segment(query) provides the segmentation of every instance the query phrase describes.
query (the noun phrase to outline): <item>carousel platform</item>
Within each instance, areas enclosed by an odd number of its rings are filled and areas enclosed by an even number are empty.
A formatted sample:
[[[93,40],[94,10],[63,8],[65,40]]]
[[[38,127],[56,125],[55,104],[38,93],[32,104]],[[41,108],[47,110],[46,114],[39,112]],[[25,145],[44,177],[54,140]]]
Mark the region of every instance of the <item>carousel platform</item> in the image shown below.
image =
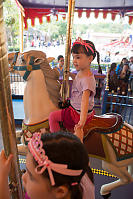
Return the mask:
[[[99,171],[95,171],[95,172],[100,173],[102,174],[94,174],[95,186],[95,199],[103,199],[100,194],[100,187],[104,184],[115,181],[116,180],[118,179],[110,176],[106,176],[109,174],[104,175],[104,172],[97,170]],[[127,185],[125,185],[122,187],[120,187],[112,191],[111,194],[110,199],[132,199],[133,197],[133,183]]]

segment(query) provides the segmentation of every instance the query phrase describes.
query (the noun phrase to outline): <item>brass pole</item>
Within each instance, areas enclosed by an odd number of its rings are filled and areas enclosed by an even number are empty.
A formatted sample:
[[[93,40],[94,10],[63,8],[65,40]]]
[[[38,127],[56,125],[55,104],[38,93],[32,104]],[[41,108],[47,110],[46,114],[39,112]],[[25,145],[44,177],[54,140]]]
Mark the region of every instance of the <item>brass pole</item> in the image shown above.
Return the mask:
[[[63,83],[62,90],[62,97],[64,101],[67,97],[67,93],[69,86],[69,77],[70,63],[71,47],[72,30],[73,26],[74,13],[75,5],[75,0],[69,0],[68,8],[68,12],[67,27],[66,40],[65,55],[64,71]]]
[[[106,86],[105,90],[109,90],[109,66],[107,66],[107,70],[106,79]]]
[[[11,171],[9,177],[10,184],[11,183],[14,187],[14,189],[12,189],[12,199],[22,199],[23,197],[22,186],[21,182],[19,164],[17,152],[16,135],[15,130],[15,126],[13,114],[12,101],[10,90],[10,81],[9,77],[8,60],[5,35],[6,35],[5,28],[4,30],[3,13],[3,9],[2,0],[0,0],[0,49],[0,115],[2,132],[3,142],[5,152],[7,156],[11,153],[15,156],[14,157],[12,162]]]
[[[20,17],[19,21],[20,21],[19,25],[20,24],[19,30],[20,28],[20,52],[23,52],[23,44],[24,46],[23,41],[23,27],[24,19],[23,14],[20,10],[19,16],[20,15],[19,19]]]

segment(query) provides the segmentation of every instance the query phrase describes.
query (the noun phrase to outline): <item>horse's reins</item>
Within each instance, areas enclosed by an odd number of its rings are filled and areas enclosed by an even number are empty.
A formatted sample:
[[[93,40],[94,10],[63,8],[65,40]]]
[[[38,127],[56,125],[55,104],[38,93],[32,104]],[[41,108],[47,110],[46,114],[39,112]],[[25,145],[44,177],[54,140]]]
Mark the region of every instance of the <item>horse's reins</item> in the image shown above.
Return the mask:
[[[26,71],[24,74],[23,79],[26,81],[32,70],[39,70],[40,68],[40,64],[36,65],[34,65],[34,59],[35,59],[32,55],[30,58],[29,65],[25,66],[27,65],[23,66],[18,66],[14,65],[16,64],[16,61],[18,57],[18,52],[16,52],[14,56],[14,57],[11,68],[14,70],[21,71]]]

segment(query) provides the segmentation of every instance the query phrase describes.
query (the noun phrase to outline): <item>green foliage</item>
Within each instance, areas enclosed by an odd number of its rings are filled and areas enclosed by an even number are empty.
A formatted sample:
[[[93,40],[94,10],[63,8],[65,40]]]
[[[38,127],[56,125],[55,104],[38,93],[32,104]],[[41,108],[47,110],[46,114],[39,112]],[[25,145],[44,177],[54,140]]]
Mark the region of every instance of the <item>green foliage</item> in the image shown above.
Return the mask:
[[[48,32],[49,36],[50,34],[51,40],[59,39],[61,36],[61,38],[65,36],[66,36],[67,24],[67,22],[63,21],[51,21],[50,23],[46,23],[48,22],[41,24],[43,25],[38,25],[37,24],[36,29],[46,31],[44,32]]]
[[[111,22],[113,23],[98,23],[86,25],[87,24],[79,24],[81,25],[76,24],[74,27],[74,35],[77,31],[81,34],[85,34],[88,30],[88,32],[95,32],[110,33],[122,33],[123,31],[123,30],[127,29],[131,29],[131,26],[129,24],[125,24],[124,26],[120,23],[115,23]]]
[[[77,31],[81,33],[79,34],[85,34],[87,29],[88,29],[88,25],[84,24],[79,24],[81,25],[77,24],[75,25],[74,26],[74,35]]]
[[[4,18],[6,30],[7,36],[8,45],[8,49],[12,49],[13,47],[13,49],[18,48],[19,44],[19,18],[18,9],[16,5],[15,1],[7,0],[3,3],[4,13]]]
[[[120,24],[110,23],[98,23],[100,24],[96,24],[95,27],[92,23],[90,27],[91,28],[93,28],[94,32],[98,32],[111,33],[121,33],[123,30],[123,26],[119,23]]]
[[[5,18],[5,22],[7,26],[13,25],[15,22],[15,18],[11,16],[9,16]]]
[[[10,52],[15,51],[20,51],[19,47],[15,46],[16,47],[11,46],[9,47],[8,48],[9,53]]]

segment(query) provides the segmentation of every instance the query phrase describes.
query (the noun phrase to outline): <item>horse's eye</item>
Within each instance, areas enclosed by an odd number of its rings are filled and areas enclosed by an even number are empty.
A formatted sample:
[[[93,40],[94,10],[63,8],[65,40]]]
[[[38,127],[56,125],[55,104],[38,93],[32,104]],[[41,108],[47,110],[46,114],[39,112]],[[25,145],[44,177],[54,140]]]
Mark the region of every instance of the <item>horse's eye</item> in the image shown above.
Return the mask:
[[[24,58],[22,56],[22,62],[25,62]]]
[[[26,62],[23,56],[21,58],[21,63],[23,64],[27,63]]]

